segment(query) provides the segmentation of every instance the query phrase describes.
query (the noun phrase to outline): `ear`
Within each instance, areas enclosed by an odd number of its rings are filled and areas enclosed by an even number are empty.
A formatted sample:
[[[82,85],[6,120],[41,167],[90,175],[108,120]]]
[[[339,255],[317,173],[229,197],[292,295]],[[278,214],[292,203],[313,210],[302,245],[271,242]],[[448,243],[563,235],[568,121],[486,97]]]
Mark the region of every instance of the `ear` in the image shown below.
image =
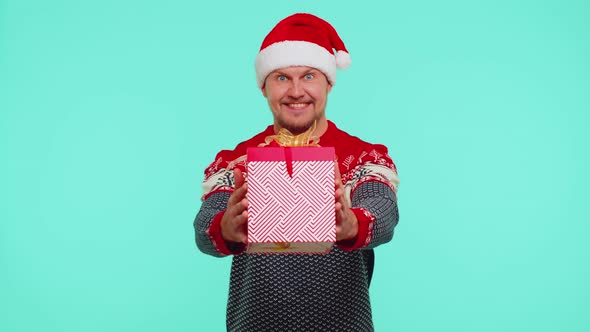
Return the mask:
[[[328,85],[327,92],[330,93],[332,88],[332,84],[328,83]]]
[[[261,88],[261,91],[264,97],[267,98],[267,94],[266,91],[265,86],[264,84]]]

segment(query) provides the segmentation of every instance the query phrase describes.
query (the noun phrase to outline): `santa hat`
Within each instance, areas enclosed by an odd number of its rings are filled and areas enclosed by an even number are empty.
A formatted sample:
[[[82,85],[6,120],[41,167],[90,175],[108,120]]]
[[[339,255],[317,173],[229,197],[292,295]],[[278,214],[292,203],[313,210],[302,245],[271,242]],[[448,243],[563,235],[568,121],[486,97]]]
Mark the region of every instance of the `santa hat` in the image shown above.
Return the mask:
[[[259,53],[256,58],[255,66],[258,86],[262,89],[266,77],[273,71],[277,69],[292,66],[306,66],[315,68],[323,72],[333,86],[336,81],[336,68],[345,69],[351,64],[351,58],[336,31],[328,22],[316,16],[305,13],[297,13],[282,20],[273,28],[263,41]]]

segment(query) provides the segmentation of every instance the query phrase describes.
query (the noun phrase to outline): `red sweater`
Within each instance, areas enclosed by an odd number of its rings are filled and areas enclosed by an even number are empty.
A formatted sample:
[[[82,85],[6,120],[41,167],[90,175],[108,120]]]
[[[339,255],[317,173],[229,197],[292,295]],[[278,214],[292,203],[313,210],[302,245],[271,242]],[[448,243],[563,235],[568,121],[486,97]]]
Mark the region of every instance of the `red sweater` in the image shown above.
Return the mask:
[[[233,254],[227,310],[227,330],[233,331],[372,331],[373,327],[368,289],[373,271],[373,248],[390,240],[398,220],[396,189],[398,184],[397,171],[384,146],[365,142],[339,129],[330,121],[327,131],[320,137],[319,145],[335,147],[339,168],[348,198],[360,224],[357,238],[353,241],[337,243],[327,255],[251,254],[242,253],[244,245],[226,242],[222,239],[219,225],[230,195],[234,189],[233,168],[237,167],[246,172],[245,156],[247,147],[263,145],[266,137],[274,134],[272,126],[248,140],[237,145],[235,150],[222,150],[205,172],[203,203],[194,223],[197,244],[200,250],[207,254],[220,257]]]
[[[383,145],[367,143],[338,129],[332,122],[328,120],[328,127],[325,133],[321,136],[319,144],[323,146],[335,146],[338,164],[343,183],[347,189],[347,193],[351,196],[358,185],[366,181],[379,181],[390,187],[395,193],[397,185],[397,169],[388,154],[387,148]],[[246,176],[246,151],[248,147],[260,146],[265,144],[265,138],[275,134],[272,124],[264,131],[237,145],[234,150],[223,150],[217,154],[214,162],[205,171],[204,190],[203,201],[211,194],[225,191],[230,193],[234,191],[231,170],[238,167]],[[371,238],[374,219],[370,212],[363,208],[353,207],[352,209],[358,221],[358,235],[354,241],[343,241],[336,243],[344,250],[353,250],[367,246]],[[215,216],[207,232],[213,244],[218,252],[223,255],[238,254],[244,250],[244,245],[234,244],[231,250],[221,236],[220,223],[225,210],[222,210]],[[373,168],[383,168],[372,174],[364,174],[360,168],[367,168],[367,164],[374,164]]]

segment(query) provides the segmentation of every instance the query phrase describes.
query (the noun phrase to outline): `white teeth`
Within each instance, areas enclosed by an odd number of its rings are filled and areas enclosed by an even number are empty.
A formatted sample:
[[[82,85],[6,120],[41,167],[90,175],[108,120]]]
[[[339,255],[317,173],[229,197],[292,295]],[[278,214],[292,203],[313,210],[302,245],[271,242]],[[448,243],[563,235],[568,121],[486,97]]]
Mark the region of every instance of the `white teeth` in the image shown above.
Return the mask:
[[[294,108],[303,108],[308,105],[305,103],[299,103],[295,104],[289,104],[288,103],[289,107]]]

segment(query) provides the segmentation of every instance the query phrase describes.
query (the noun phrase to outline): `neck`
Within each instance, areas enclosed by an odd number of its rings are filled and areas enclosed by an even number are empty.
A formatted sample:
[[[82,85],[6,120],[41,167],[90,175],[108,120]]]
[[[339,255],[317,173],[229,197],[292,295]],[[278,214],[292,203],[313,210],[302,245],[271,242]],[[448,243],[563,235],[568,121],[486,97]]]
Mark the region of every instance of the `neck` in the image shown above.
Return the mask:
[[[327,131],[328,125],[327,119],[324,118],[324,119],[318,121],[316,125],[316,128],[313,134],[313,136],[320,137]]]

